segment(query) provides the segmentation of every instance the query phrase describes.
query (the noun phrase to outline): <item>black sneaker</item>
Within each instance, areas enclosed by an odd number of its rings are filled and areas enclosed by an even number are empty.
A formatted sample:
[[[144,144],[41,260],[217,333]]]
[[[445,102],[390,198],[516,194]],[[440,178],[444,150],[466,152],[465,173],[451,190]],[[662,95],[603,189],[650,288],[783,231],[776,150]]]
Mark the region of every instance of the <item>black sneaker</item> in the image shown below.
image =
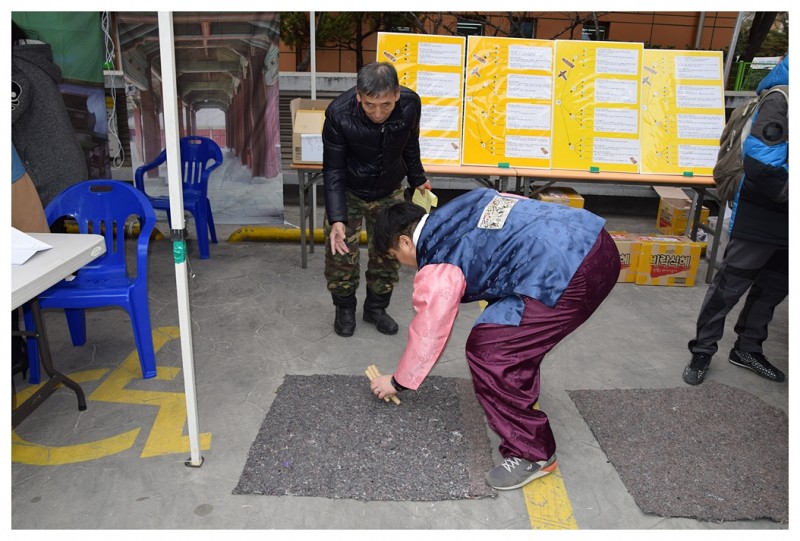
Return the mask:
[[[688,384],[693,385],[697,385],[702,383],[711,361],[711,355],[703,353],[694,353],[690,362],[683,371],[683,380]]]
[[[729,362],[735,365],[750,369],[760,376],[775,382],[781,382],[785,381],[785,377],[784,373],[770,363],[762,353],[753,353],[741,351],[734,348],[730,351]]]
[[[495,467],[486,474],[487,483],[494,488],[500,490],[508,490],[518,488],[536,479],[546,475],[555,470],[557,466],[557,462],[555,453],[549,460],[545,461],[531,462],[525,459],[517,457],[511,457],[505,458],[501,464]]]

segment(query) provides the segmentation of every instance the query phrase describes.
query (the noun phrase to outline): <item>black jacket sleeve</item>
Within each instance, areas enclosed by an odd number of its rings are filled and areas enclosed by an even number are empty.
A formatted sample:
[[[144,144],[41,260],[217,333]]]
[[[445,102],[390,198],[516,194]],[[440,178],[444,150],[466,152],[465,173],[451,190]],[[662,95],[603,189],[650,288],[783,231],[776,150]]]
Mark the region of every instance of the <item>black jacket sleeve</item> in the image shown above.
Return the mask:
[[[415,111],[413,124],[410,128],[409,138],[406,146],[403,152],[403,158],[405,162],[407,170],[407,180],[412,189],[422,185],[427,181],[422,163],[421,162],[419,141],[420,129],[421,103],[418,97],[413,106]]]
[[[347,212],[345,186],[347,171],[347,143],[342,134],[342,128],[329,106],[327,111],[322,133],[323,145],[323,167],[322,172],[323,176],[326,211],[329,223],[342,222],[347,223]]]

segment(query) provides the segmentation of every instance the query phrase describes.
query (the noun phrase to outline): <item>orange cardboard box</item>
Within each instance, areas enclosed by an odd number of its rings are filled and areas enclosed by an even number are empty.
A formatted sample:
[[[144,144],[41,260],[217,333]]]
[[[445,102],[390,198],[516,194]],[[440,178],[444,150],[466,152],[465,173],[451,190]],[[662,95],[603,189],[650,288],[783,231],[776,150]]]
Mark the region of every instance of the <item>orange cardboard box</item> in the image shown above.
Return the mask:
[[[536,194],[536,198],[542,201],[565,205],[576,208],[584,208],[584,198],[573,189],[571,188],[565,187],[563,188],[547,188]]]
[[[690,287],[694,285],[701,254],[701,243],[693,241],[687,237],[683,236],[655,235],[651,236],[639,235],[638,254],[634,283],[640,285],[653,285]]]
[[[322,164],[322,130],[325,118],[325,111],[331,100],[314,100],[303,98],[295,98],[290,103],[290,111],[292,122],[293,137],[292,142],[292,162],[299,164]]]
[[[656,227],[659,232],[666,235],[684,235],[687,225],[691,208],[691,199],[684,193],[682,189],[674,187],[653,187],[660,197]],[[700,212],[700,223],[707,224],[709,216],[709,207],[703,206]]]
[[[637,245],[640,243],[637,235],[623,231],[610,231],[609,233],[614,240],[619,252],[621,265],[620,274],[617,283],[622,282],[633,283],[635,279],[636,268],[637,266],[639,249]]]

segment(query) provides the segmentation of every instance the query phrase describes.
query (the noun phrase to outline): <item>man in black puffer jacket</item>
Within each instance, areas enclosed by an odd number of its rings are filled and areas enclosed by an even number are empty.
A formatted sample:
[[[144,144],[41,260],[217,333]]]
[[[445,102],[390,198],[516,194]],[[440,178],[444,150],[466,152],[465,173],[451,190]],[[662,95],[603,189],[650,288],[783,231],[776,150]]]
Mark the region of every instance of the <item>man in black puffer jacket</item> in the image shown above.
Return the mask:
[[[364,221],[367,229],[369,261],[365,275],[367,288],[363,320],[374,324],[383,334],[396,334],[398,325],[386,312],[394,286],[398,279],[399,261],[374,252],[372,229],[379,211],[404,199],[402,181],[406,177],[410,187],[422,190],[430,189],[420,158],[419,129],[421,110],[420,97],[412,90],[400,86],[395,68],[391,64],[375,62],[364,66],[358,73],[356,86],[337,97],[326,109],[323,131],[323,175],[326,210],[324,225],[326,244],[325,275],[336,311],[334,331],[341,336],[351,336],[355,330],[356,292],[360,279],[359,240]]]

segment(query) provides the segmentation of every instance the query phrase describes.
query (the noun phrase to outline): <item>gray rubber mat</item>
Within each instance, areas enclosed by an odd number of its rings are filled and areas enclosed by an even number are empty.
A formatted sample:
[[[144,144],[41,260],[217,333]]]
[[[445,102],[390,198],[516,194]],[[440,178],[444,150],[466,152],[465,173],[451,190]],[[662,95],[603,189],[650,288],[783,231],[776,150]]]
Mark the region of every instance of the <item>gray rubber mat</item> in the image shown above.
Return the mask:
[[[493,466],[484,414],[475,397],[470,380],[429,376],[419,390],[400,393],[401,405],[379,401],[371,394],[367,376],[319,375],[306,376],[286,375],[253,443],[234,494],[289,495],[372,501],[436,501],[490,497],[497,493],[485,483],[484,473]]]
[[[601,390],[567,391],[629,491],[642,511],[666,517],[686,517],[715,522],[766,518],[781,523],[788,523],[788,417],[784,412],[770,406],[751,394],[719,383],[707,382],[699,386],[667,389]]]

